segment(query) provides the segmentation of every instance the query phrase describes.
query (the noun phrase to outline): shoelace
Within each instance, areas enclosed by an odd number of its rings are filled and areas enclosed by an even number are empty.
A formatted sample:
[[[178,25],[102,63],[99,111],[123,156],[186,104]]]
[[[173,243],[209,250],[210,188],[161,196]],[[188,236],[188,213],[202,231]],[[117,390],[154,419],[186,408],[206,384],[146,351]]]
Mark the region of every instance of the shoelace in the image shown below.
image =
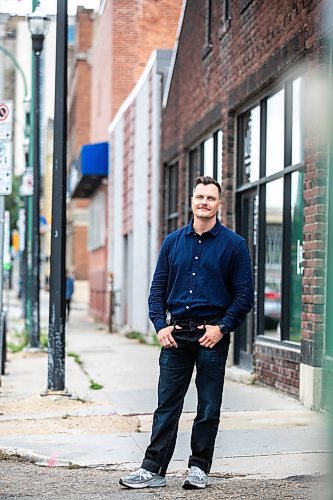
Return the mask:
[[[140,480],[142,479],[146,480],[151,478],[152,477],[152,473],[151,472],[146,470],[142,468],[139,468],[134,474],[135,476],[139,475]]]
[[[204,471],[202,471],[199,467],[195,466],[191,466],[190,473],[192,475],[197,477],[201,480],[202,480],[206,479],[206,475]]]

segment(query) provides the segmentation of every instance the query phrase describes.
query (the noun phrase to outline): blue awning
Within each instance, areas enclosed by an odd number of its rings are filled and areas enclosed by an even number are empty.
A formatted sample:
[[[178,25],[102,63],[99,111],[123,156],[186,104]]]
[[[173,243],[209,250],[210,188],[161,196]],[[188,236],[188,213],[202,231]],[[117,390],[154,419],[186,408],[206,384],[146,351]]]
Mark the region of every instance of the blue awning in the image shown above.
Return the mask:
[[[70,174],[72,187],[71,192],[71,197],[76,197],[85,198],[90,196],[100,183],[102,179],[108,176],[108,154],[109,146],[108,142],[102,142],[100,143],[83,145],[81,151],[79,160],[73,167]]]

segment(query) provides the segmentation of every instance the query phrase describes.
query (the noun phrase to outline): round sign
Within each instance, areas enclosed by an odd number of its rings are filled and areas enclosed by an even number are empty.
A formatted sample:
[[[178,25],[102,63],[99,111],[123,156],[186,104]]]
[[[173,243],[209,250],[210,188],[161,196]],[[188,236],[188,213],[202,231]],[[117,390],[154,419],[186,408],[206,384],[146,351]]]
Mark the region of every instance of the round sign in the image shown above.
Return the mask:
[[[1,103],[0,106],[0,121],[5,121],[8,117],[9,113],[9,109],[7,105],[5,103]]]

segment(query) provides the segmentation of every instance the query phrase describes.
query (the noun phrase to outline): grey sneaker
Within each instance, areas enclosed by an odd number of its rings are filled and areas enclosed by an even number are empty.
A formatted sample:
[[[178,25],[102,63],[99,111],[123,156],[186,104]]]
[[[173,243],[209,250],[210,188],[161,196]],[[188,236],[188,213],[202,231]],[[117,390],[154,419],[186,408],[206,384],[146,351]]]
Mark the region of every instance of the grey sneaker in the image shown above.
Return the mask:
[[[139,489],[137,488],[156,487],[162,487],[166,486],[166,481],[165,477],[159,475],[151,472],[143,468],[141,468],[128,475],[123,477],[119,479],[119,484],[128,488]]]
[[[182,486],[183,488],[188,490],[191,489],[198,489],[205,488],[210,485],[210,481],[207,474],[197,466],[191,466],[190,469],[187,479],[184,482]]]

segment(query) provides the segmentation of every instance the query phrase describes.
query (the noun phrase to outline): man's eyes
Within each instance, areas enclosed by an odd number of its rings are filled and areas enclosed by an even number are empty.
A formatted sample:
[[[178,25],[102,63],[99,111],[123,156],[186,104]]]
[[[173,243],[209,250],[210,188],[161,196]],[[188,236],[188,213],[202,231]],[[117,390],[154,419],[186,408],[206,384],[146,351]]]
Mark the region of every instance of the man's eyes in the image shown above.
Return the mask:
[[[212,201],[216,201],[216,198],[214,197],[207,197],[207,200]],[[196,196],[197,201],[198,200],[201,200],[205,197],[201,196]]]

